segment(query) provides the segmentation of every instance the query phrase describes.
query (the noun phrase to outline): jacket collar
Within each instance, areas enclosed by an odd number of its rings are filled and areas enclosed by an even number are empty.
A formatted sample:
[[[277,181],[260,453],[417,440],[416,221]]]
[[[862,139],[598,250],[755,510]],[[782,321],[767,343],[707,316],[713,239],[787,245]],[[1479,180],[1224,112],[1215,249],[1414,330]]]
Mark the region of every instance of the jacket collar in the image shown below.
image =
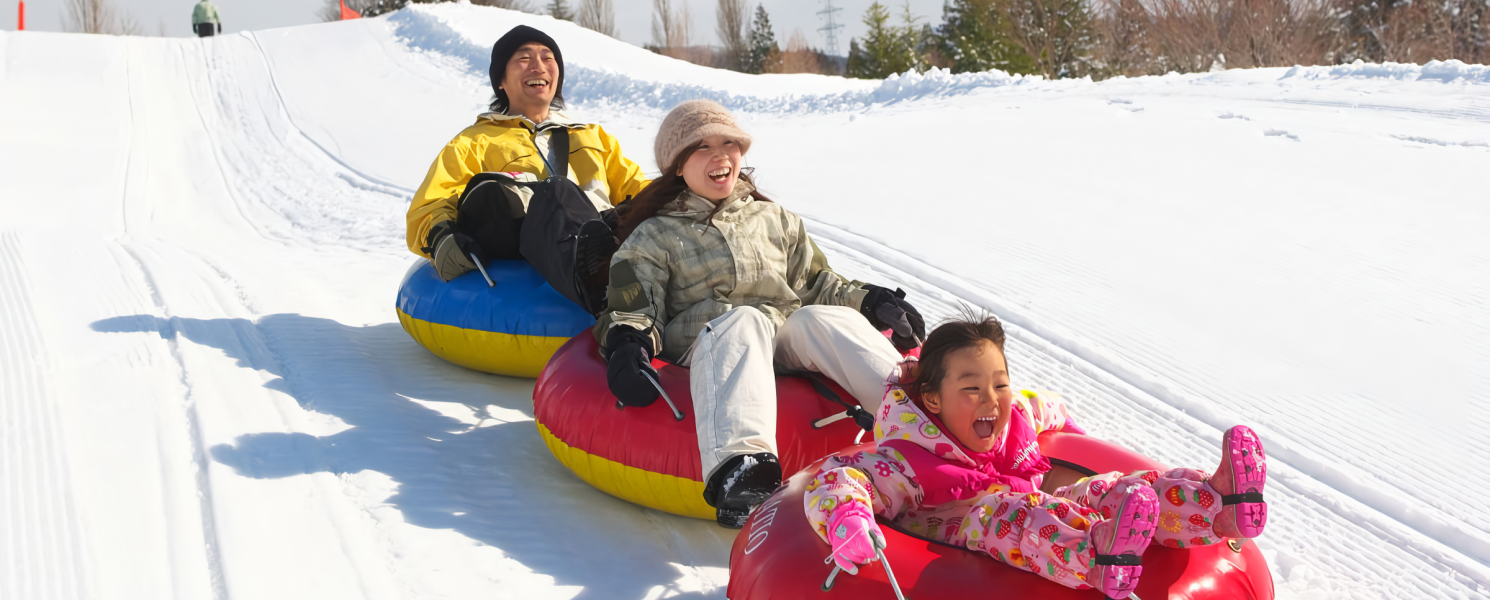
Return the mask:
[[[743,179],[739,179],[730,195],[717,204],[694,193],[690,189],[686,189],[674,200],[658,211],[657,215],[685,218],[700,222],[716,220],[729,220],[745,207],[755,201],[751,195],[756,189],[753,185]]]
[[[876,422],[875,435],[877,441],[898,440],[913,443],[940,458],[973,469],[978,469],[987,464],[1003,443],[1006,432],[1001,432],[992,451],[985,453],[976,453],[967,448],[947,431],[938,417],[924,412],[913,402],[908,394],[901,388],[897,378],[891,381],[891,389],[886,398],[891,401],[883,403]]]
[[[548,119],[541,123],[535,124],[525,116],[519,115],[511,115],[495,112],[486,112],[478,116],[478,120],[485,120],[493,123],[523,126],[534,131],[540,131],[555,127],[574,128],[584,127],[593,124],[572,119],[561,111],[557,110],[551,110]]]

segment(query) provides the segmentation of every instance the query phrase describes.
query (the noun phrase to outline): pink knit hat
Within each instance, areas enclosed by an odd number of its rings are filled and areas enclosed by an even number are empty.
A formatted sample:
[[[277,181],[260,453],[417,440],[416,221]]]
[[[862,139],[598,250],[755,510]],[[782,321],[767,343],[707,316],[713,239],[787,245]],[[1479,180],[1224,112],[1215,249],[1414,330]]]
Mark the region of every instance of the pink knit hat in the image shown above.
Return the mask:
[[[711,100],[692,100],[678,105],[665,118],[658,132],[654,147],[656,163],[660,169],[668,169],[684,149],[712,135],[721,135],[738,143],[742,154],[748,152],[752,139],[750,135],[738,128],[732,115],[726,108]]]

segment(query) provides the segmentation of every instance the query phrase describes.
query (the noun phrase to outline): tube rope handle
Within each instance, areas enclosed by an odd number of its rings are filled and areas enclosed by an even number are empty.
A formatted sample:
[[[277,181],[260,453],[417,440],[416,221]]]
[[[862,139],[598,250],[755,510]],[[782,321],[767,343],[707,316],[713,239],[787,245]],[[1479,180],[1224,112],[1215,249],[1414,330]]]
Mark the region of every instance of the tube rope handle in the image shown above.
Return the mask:
[[[469,253],[469,256],[476,265],[485,279],[489,287],[490,288],[495,286],[494,282],[490,277],[481,262],[477,257],[475,253]]]
[[[654,386],[668,405],[672,412],[675,420],[680,421],[685,420],[685,415],[679,410],[674,402],[657,381],[649,374],[643,373],[644,377]],[[624,410],[627,406],[618,399],[616,405],[617,410]]]

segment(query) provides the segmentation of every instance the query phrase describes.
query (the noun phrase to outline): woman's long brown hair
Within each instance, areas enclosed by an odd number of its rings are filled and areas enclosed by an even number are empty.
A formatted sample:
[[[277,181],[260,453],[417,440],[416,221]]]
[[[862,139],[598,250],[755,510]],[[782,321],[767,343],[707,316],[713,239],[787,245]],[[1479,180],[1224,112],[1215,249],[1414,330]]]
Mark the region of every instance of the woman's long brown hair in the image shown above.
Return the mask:
[[[689,157],[703,145],[701,141],[683,149],[668,168],[664,170],[658,178],[653,180],[634,197],[618,206],[618,212],[622,213],[617,233],[620,242],[624,242],[641,223],[652,217],[665,206],[680,196],[688,187],[683,177],[678,174]],[[750,195],[757,201],[773,202],[757,189]],[[742,170],[740,178],[754,185],[753,178]]]

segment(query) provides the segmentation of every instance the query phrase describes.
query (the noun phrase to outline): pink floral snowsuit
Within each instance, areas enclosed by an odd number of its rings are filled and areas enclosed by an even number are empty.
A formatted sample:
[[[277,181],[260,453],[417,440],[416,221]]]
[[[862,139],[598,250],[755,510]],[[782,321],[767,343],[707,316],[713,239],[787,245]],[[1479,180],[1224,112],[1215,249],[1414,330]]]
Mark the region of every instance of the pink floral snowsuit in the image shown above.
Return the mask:
[[[864,503],[876,514],[919,536],[984,552],[1011,566],[1027,569],[1053,581],[1077,589],[1090,589],[1085,580],[1096,551],[1090,542],[1090,527],[1106,517],[1097,507],[1105,492],[1121,479],[1140,479],[1152,485],[1160,500],[1160,516],[1153,542],[1177,548],[1221,542],[1211,526],[1221,508],[1220,495],[1206,481],[1210,475],[1193,469],[1099,474],[1058,489],[1053,496],[1038,489],[1051,466],[1039,451],[1036,435],[1047,430],[1081,431],[1068,416],[1062,403],[1054,396],[1016,395],[1010,424],[989,453],[973,453],[947,434],[936,416],[923,413],[893,379],[878,413],[875,430],[876,451],[829,459],[808,487],[804,501],[806,514],[821,538],[827,541],[827,525],[835,508],[846,502]]]

